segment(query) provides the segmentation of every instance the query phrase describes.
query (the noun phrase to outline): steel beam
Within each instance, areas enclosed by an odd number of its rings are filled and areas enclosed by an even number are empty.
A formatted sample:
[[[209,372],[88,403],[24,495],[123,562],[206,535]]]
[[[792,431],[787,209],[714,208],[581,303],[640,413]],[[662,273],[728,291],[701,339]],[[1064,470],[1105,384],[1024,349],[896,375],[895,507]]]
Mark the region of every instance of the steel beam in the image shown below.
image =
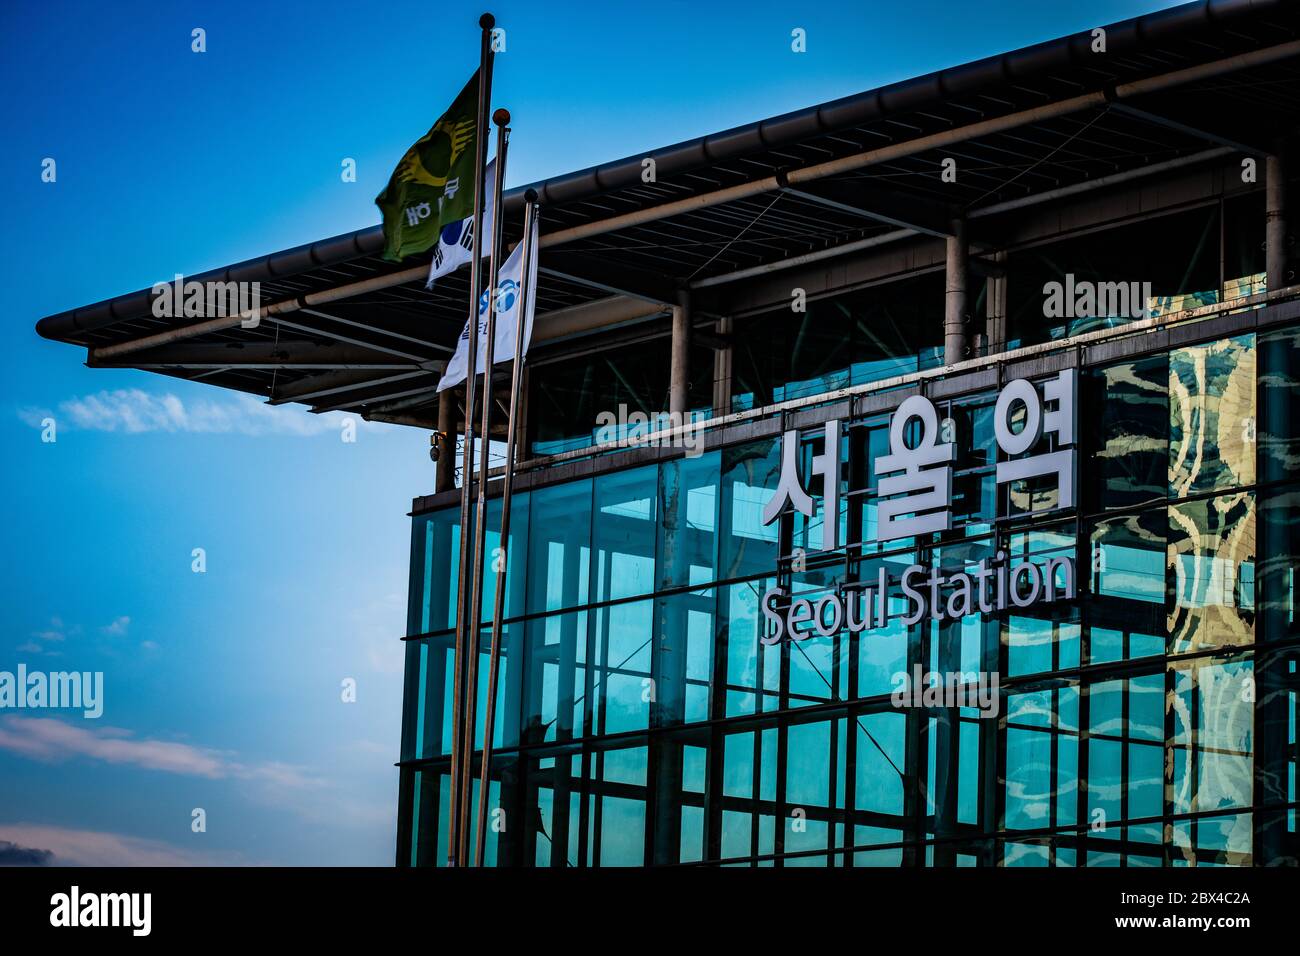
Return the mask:
[[[90,361],[90,367],[116,368],[169,367],[208,368],[225,367],[266,368],[417,368],[420,364],[413,362],[396,362],[385,358],[386,353],[362,346],[353,347],[298,340],[273,342],[269,340],[251,340],[246,342],[212,343],[188,343],[157,347],[118,361]]]
[[[1208,142],[1217,144],[1247,155],[1264,156],[1268,150],[1256,145],[1248,144],[1234,138],[1188,124],[1159,113],[1127,103],[1118,102],[1112,104],[1112,109],[1134,118]]]
[[[560,279],[609,293],[654,302],[673,301],[676,293],[676,282],[670,275],[611,261],[576,250],[566,250],[576,254],[563,264],[539,265],[539,272]]]
[[[427,371],[418,369],[376,378],[368,376],[358,379],[352,376],[351,380],[338,374],[329,374],[311,377],[282,390],[273,398],[268,401],[268,405],[279,405],[298,402],[305,403],[315,399],[368,387],[388,384],[426,375]]]
[[[798,188],[785,187],[784,191],[788,194],[822,206],[877,222],[910,229],[918,233],[945,238],[953,212],[946,205],[921,197],[908,196],[861,181],[828,180]]]

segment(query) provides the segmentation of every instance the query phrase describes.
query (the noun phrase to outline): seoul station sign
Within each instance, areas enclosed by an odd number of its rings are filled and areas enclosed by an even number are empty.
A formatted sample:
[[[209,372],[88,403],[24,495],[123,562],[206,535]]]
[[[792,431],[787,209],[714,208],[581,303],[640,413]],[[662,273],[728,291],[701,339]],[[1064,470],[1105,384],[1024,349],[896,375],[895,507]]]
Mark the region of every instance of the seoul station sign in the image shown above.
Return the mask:
[[[762,612],[770,626],[760,642],[774,645],[786,637],[832,636],[844,628],[854,633],[886,627],[893,619],[911,627],[926,618],[941,622],[1075,597],[1075,561],[1067,555],[1011,563],[1000,550],[992,563],[983,558],[975,566],[955,572],[919,564],[908,566],[897,581],[906,609],[896,614],[888,572],[882,567],[875,581],[852,590],[826,594],[815,600],[793,599],[784,587],[770,588],[762,598]],[[879,476],[876,542],[888,542],[949,530],[952,526],[952,475],[957,445],[944,433],[935,404],[921,394],[904,399],[889,424],[889,452],[876,458],[872,473]],[[1056,505],[1035,514],[1071,508],[1075,506],[1077,373],[1069,368],[1037,385],[1026,379],[1013,380],[999,391],[994,412],[995,440],[1005,459],[996,463],[996,485],[1036,478],[1056,479]],[[822,551],[839,549],[841,421],[825,422],[823,449],[811,459],[811,474],[822,477]],[[799,470],[800,435],[796,429],[784,432],[779,483],[763,512],[764,525],[776,521],[788,507],[812,519],[817,508]],[[1046,434],[1054,437],[1053,451],[1031,454]],[[920,423],[915,442],[909,445],[905,438],[912,422]]]

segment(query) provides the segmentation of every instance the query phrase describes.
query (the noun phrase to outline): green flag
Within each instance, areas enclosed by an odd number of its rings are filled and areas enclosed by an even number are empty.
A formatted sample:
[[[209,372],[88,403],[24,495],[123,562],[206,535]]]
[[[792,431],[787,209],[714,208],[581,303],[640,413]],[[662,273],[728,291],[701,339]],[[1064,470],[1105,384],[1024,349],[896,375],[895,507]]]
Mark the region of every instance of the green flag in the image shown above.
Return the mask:
[[[384,258],[394,261],[429,250],[436,244],[442,226],[468,218],[473,214],[474,176],[477,153],[477,130],[479,75],[477,70],[450,107],[425,135],[409,148],[395,169],[386,188],[375,200],[382,213],[385,238]]]

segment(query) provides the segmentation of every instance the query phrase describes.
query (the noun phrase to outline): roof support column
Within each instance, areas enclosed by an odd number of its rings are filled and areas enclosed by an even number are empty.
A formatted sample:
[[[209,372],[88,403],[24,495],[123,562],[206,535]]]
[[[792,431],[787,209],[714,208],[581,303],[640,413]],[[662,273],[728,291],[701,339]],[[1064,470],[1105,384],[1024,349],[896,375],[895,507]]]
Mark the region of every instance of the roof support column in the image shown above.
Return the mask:
[[[728,414],[731,410],[733,350],[730,337],[734,326],[734,320],[730,317],[723,317],[716,322],[716,333],[726,344],[714,351],[713,414],[717,416]]]
[[[439,394],[437,436],[439,454],[435,472],[435,492],[449,491],[455,487],[455,458],[457,434],[457,414],[456,389],[449,388]]]
[[[1005,351],[1007,338],[1007,276],[1005,268],[1007,257],[1005,251],[998,251],[989,256],[993,262],[1002,267],[999,273],[991,275],[987,278],[985,302],[985,339],[987,354],[994,354]]]
[[[669,413],[685,416],[689,411],[691,312],[689,290],[684,289],[679,291],[678,304],[672,307],[672,331],[669,399]]]
[[[945,304],[944,331],[944,365],[953,365],[967,357],[967,284],[968,248],[965,219],[957,218],[952,221],[952,234],[946,237]]]
[[[1276,151],[1266,157],[1265,165],[1266,185],[1266,254],[1267,291],[1272,291],[1284,288],[1288,285],[1288,245],[1285,156],[1280,145]]]

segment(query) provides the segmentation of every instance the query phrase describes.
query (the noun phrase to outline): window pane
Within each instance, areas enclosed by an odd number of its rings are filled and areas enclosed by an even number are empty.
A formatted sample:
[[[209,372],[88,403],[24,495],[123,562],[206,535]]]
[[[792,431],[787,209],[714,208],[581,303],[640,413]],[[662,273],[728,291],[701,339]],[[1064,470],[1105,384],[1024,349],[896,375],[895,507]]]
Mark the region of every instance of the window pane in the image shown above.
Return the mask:
[[[762,510],[778,484],[780,465],[780,439],[769,439],[722,450],[722,497],[720,509],[721,540],[719,562],[719,579],[724,580],[770,573],[776,565],[779,522],[763,525]]]
[[[529,612],[533,613],[571,607],[587,602],[588,596],[592,499],[592,481],[584,480],[536,490],[530,494],[530,533],[528,544],[527,592]]]
[[[659,505],[662,516],[659,537],[657,588],[662,589],[676,586],[712,583],[716,578],[716,562],[718,542],[718,498],[720,453],[715,452],[696,458],[683,458],[665,462],[659,470]]]
[[[1249,644],[1254,640],[1255,597],[1254,571],[1255,553],[1255,514],[1253,493],[1242,493],[1172,505],[1169,509],[1170,538],[1168,551],[1170,602],[1168,618],[1168,653],[1179,654],[1205,648]]]
[[[1091,537],[1091,598],[1087,607],[1094,662],[1123,659],[1164,652],[1167,617],[1165,611],[1168,519],[1163,508],[1136,515],[1104,519],[1094,526]]]
[[[1173,498],[1255,483],[1255,356],[1253,335],[1246,335],[1176,350],[1170,353],[1169,366],[1170,439],[1169,448],[1169,490]]]
[[[1093,504],[1101,508],[1123,508],[1164,499],[1168,484],[1169,375],[1167,356],[1162,356],[1110,366],[1086,376],[1082,383],[1083,405],[1090,413],[1080,416],[1090,453],[1084,473],[1091,476],[1087,482]]]
[[[1234,807],[1249,807],[1252,802],[1252,751],[1254,707],[1253,667],[1251,660],[1219,661],[1204,658],[1170,665],[1173,676],[1171,747],[1172,804],[1169,811],[1178,814]]]
[[[1300,488],[1290,486],[1262,493],[1259,517],[1259,593],[1256,600],[1260,612],[1258,639],[1262,642],[1276,642],[1300,638],[1300,595],[1296,592],[1300,583]]]
[[[1300,327],[1259,334],[1259,393],[1260,409],[1259,436],[1260,480],[1265,481],[1284,480],[1293,477],[1300,468]]]
[[[650,593],[654,590],[655,543],[658,520],[658,469],[656,465],[602,476],[595,481],[593,548],[594,600],[602,601]]]

